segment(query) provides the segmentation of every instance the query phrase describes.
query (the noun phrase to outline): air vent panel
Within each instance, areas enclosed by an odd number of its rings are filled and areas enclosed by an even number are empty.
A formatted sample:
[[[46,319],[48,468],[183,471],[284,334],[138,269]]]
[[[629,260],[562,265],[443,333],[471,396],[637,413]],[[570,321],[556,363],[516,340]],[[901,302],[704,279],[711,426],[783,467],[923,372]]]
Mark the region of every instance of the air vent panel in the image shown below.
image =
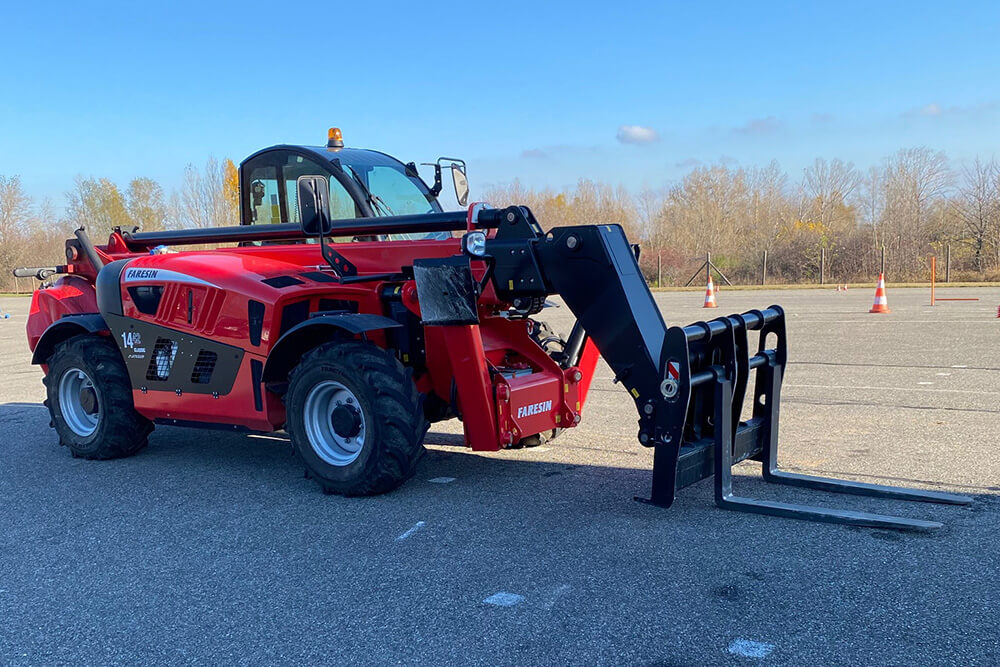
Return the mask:
[[[294,285],[303,284],[304,281],[289,275],[280,276],[264,279],[260,282],[279,289]]]
[[[146,373],[146,379],[152,381],[166,381],[169,377],[177,352],[178,346],[176,342],[165,338],[157,338]]]
[[[191,382],[195,384],[209,384],[218,358],[218,353],[204,349],[199,351],[191,376]]]

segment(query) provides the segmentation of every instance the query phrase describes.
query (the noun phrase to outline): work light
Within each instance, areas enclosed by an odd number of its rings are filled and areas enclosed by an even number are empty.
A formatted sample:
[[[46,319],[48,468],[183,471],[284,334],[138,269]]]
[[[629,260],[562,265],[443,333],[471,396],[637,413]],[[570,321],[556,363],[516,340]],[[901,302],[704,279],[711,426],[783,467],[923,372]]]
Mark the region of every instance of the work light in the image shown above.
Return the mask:
[[[462,248],[463,252],[469,255],[477,257],[483,257],[486,253],[486,234],[481,231],[474,231],[464,234],[462,241]]]

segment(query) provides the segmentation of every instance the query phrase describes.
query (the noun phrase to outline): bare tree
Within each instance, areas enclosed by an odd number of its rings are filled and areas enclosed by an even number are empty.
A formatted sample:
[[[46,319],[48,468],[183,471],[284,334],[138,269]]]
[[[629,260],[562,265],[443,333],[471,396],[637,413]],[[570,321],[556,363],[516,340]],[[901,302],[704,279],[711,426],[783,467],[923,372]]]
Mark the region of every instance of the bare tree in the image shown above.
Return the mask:
[[[30,214],[31,204],[31,198],[24,192],[19,176],[8,177],[0,175],[0,243],[9,243],[13,242]]]
[[[177,219],[182,227],[204,228],[239,224],[233,208],[233,197],[227,194],[227,180],[226,165],[213,158],[209,158],[203,172],[191,164],[186,168],[184,181],[177,196],[172,199],[172,205]]]
[[[131,218],[127,210],[125,198],[116,184],[105,178],[85,178],[79,175],[75,180],[75,188],[67,193],[67,218],[75,225],[102,232],[118,227],[128,228],[131,224]]]
[[[162,187],[153,179],[142,177],[132,179],[125,194],[125,199],[128,213],[132,224],[144,231],[155,231],[164,229],[167,216],[167,206],[165,201]]]
[[[886,200],[882,223],[884,243],[893,248],[898,266],[917,268],[921,258],[927,251],[931,236],[928,232],[930,225],[931,203],[944,198],[953,180],[953,176],[944,153],[921,147],[900,150],[886,161],[884,173]]]
[[[10,275],[10,271],[23,257],[26,246],[26,225],[31,209],[31,198],[24,192],[19,176],[0,176],[0,270],[4,279],[1,284],[6,288],[13,282],[7,279]]]
[[[804,170],[803,189],[810,200],[812,216],[829,229],[847,230],[855,225],[855,217],[852,208],[848,203],[860,185],[861,175],[852,163],[835,159],[829,162],[818,157],[815,162]]]
[[[962,182],[958,195],[952,202],[962,224],[962,240],[972,246],[974,266],[978,272],[983,272],[988,246],[1000,225],[1000,170],[994,159],[984,162],[977,157],[974,163],[962,169]]]

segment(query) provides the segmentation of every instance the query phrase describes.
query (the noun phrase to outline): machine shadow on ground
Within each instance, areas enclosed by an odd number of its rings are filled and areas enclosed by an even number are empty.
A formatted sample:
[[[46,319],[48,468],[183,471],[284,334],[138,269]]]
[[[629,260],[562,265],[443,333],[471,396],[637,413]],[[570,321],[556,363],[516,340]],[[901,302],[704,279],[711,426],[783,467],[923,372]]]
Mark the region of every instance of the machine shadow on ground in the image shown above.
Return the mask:
[[[164,492],[205,484],[242,493],[283,493],[303,504],[315,503],[317,511],[332,502],[331,511],[363,509],[380,515],[406,505],[408,511],[437,511],[443,498],[458,511],[471,511],[482,503],[525,504],[546,512],[581,514],[607,521],[646,519],[669,526],[670,521],[691,522],[703,517],[707,511],[747,517],[715,507],[711,478],[679,491],[674,507],[666,509],[633,502],[634,498],[648,496],[652,470],[643,456],[641,465],[602,465],[580,459],[587,451],[568,442],[562,448],[558,439],[541,447],[484,453],[473,452],[465,446],[463,435],[432,430],[426,436],[428,448],[414,478],[395,491],[373,498],[328,500],[311,480],[303,479],[303,466],[293,455],[290,441],[285,433],[253,434],[161,426],[150,436],[150,445],[131,458],[105,462],[73,460],[67,450],[58,446],[45,409],[40,403],[0,403],[0,428],[9,433],[15,427],[37,435],[29,440],[7,440],[8,476],[19,477],[17,469],[24,465],[44,464],[61,479],[84,478],[75,483],[97,486],[163,484]],[[1000,487],[949,484],[941,485],[929,480],[874,474],[850,474],[832,469],[788,467],[793,471],[881,483],[959,492],[976,498],[970,510],[926,504],[864,498],[775,486],[762,481],[758,463],[749,461],[733,467],[737,493],[751,497],[933,519],[951,526],[997,506]],[[753,522],[775,522],[780,525],[791,520],[771,517],[753,517]],[[637,456],[648,452],[635,444]],[[249,479],[257,491],[245,489]]]

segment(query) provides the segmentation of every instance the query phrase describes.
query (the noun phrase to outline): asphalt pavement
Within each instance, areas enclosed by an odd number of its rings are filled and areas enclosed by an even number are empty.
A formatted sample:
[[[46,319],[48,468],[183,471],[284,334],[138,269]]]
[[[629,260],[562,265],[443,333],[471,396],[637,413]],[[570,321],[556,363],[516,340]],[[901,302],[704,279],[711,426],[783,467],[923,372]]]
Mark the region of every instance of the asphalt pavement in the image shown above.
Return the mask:
[[[715,508],[710,480],[683,490],[669,511],[632,501],[648,491],[652,454],[637,443],[633,405],[602,362],[580,427],[539,448],[478,455],[464,449],[458,422],[434,425],[416,478],[392,494],[371,498],[325,497],[294,460],[285,434],[254,436],[158,426],[147,449],[129,459],[101,463],[72,459],[48,427],[40,369],[31,365],[23,331],[28,299],[0,297],[0,308],[12,314],[0,326],[0,664],[321,664],[896,665],[995,665],[1000,663],[1000,328],[998,287],[954,290],[981,300],[928,306],[928,289],[894,289],[889,285],[890,315],[868,315],[874,290],[720,291],[718,312],[702,310],[698,292],[657,293],[657,300],[671,325],[780,302],[788,313],[790,356],[781,409],[781,463],[791,470],[973,495],[971,507],[956,507],[860,498],[770,486],[760,481],[759,464],[737,465],[736,491],[756,497],[940,520],[946,527],[930,535],[845,527],[738,513]],[[543,315],[565,333],[572,319],[566,308],[551,308]]]

